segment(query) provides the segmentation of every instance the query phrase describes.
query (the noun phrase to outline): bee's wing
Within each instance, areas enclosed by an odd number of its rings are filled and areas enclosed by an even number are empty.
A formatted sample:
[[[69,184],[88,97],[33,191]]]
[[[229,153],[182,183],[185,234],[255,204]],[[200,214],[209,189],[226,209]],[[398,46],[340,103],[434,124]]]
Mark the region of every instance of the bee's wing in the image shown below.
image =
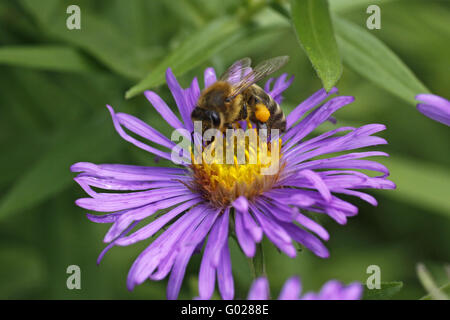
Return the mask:
[[[251,59],[247,57],[237,61],[231,66],[220,76],[219,81],[225,81],[233,85],[235,85],[241,82],[247,74],[248,74],[252,71],[251,64]]]
[[[231,96],[234,97],[249,87],[253,84],[266,77],[274,72],[278,70],[288,62],[289,58],[288,56],[279,56],[281,57],[276,57],[262,62],[244,76],[239,82],[234,84],[233,89]]]

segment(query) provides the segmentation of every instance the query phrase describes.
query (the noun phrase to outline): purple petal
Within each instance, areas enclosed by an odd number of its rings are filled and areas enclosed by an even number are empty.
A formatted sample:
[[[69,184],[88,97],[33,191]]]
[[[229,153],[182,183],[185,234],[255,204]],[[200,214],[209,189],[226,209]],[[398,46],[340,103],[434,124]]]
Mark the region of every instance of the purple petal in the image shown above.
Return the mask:
[[[338,281],[334,280],[330,280],[323,286],[319,293],[314,293],[310,292],[305,294],[301,299],[304,300],[358,300],[362,297],[362,292],[363,286],[359,283],[353,283],[347,286],[344,285]]]
[[[214,291],[215,273],[216,268],[218,267],[221,256],[222,249],[227,241],[228,233],[229,209],[227,209],[215,222],[212,228],[207,242],[200,269],[199,276],[199,293],[201,299],[210,299]]]
[[[81,174],[73,179],[82,186],[82,184],[86,185],[107,190],[119,190],[138,191],[151,189],[156,188],[168,187],[173,186],[180,183],[177,181],[164,181],[160,182],[138,181],[130,181],[115,179],[98,177]],[[95,193],[96,197],[100,193]]]
[[[187,195],[178,197],[165,199],[156,203],[134,209],[127,212],[121,215],[114,223],[108,231],[105,236],[104,241],[108,242],[115,238],[119,234],[130,224],[134,221],[141,220],[150,216],[162,209],[165,209],[179,204],[197,197],[196,195]]]
[[[284,153],[284,158],[294,157],[294,158],[301,154],[305,152],[327,144],[331,141],[335,141],[339,138],[325,139],[336,134],[337,133],[345,131],[352,131],[356,129],[352,127],[341,127],[336,129],[326,132],[316,137],[307,140],[303,142],[295,147],[288,150]]]
[[[243,221],[243,215],[241,212],[237,211],[235,213],[235,230],[238,241],[242,249],[246,256],[250,258],[254,256],[256,251],[255,241],[251,235],[245,229]]]
[[[203,300],[208,300],[212,297],[214,290],[215,282],[216,268],[211,262],[211,256],[212,252],[209,247],[207,243],[200,267],[198,283],[199,287],[199,298]],[[210,233],[214,235],[214,226]]]
[[[320,176],[320,175],[311,170],[306,169],[308,170],[303,170],[299,172],[299,174],[309,180],[312,184],[319,192],[327,202],[330,202],[332,197],[331,193],[326,184]]]
[[[332,133],[336,133],[343,130],[337,129],[315,138],[311,139],[300,144],[289,150],[287,150],[288,146],[283,147],[286,161],[295,163],[299,163],[312,158],[326,154],[350,150],[387,143],[385,139],[378,137],[369,136],[374,133],[385,129],[384,125],[372,124],[355,129],[351,127],[351,131],[344,136],[328,138],[329,139],[316,139],[329,136]]]
[[[287,255],[292,258],[296,256],[296,250],[292,243],[292,240],[289,234],[279,224],[280,222],[276,222],[275,219],[271,219],[267,217],[254,206],[250,205],[251,208],[256,218],[260,224],[265,234],[271,242]]]
[[[288,139],[288,135],[293,137],[283,146],[284,150],[288,149],[298,142],[311,132],[322,123],[328,119],[334,112],[346,105],[354,101],[354,97],[348,96],[340,96],[334,98],[330,100],[300,121],[300,123],[288,131],[284,137],[284,138]]]
[[[291,85],[294,79],[294,76],[292,76],[286,81],[287,76],[287,72],[278,77],[274,85],[272,90],[269,93],[273,98],[276,102],[280,104],[282,102],[283,98],[281,94]]]
[[[428,117],[434,120],[442,123],[450,127],[450,101],[442,97],[436,95],[430,94],[420,94],[415,97],[416,100],[424,102],[417,105],[417,109],[423,114]]]
[[[121,113],[116,114],[118,120],[120,124],[124,126],[129,130],[142,137],[167,148],[172,149],[176,144],[170,140],[158,131],[139,119],[127,114]]]
[[[223,300],[232,300],[234,296],[234,284],[233,280],[231,262],[228,244],[228,240],[227,238],[225,244],[221,250],[220,261],[218,265],[217,272],[218,283],[220,292]]]
[[[342,188],[337,188],[332,191],[339,193],[346,194],[358,197],[363,200],[369,203],[374,206],[377,206],[378,204],[377,200],[372,196],[366,193],[353,190],[350,190]]]
[[[112,117],[114,126],[116,130],[123,139],[127,141],[144,150],[149,152],[166,159],[171,161],[171,155],[165,152],[163,152],[157,149],[147,145],[139,141],[125,133],[125,132],[122,128],[120,123],[112,107],[108,105],[107,105]]]
[[[264,209],[264,211],[269,212],[278,220],[286,222],[292,222],[294,219],[296,213],[294,208],[292,208],[279,202],[272,203],[275,201],[265,201],[261,199],[257,199],[255,203],[257,204],[259,208]]]
[[[217,81],[217,79],[215,71],[212,67],[208,68],[204,71],[204,78],[205,88],[209,87],[211,85]]]
[[[286,82],[287,74],[285,73],[283,74],[277,78],[272,89],[271,86],[272,84],[275,79],[273,78],[268,79],[268,80],[265,84],[264,89],[276,102],[280,104],[281,103],[283,99],[282,94],[292,83],[294,79],[294,75],[288,80]]]
[[[115,240],[110,243],[104,248],[100,254],[97,259],[97,265],[99,265],[104,256],[110,249],[116,245],[116,241],[123,237],[124,236],[136,226],[139,222],[140,221],[137,221],[132,224],[125,230],[124,230],[122,234],[118,236]]]
[[[202,201],[201,198],[196,198],[179,205],[170,211],[128,236],[122,238],[117,241],[117,245],[122,246],[127,246],[140,241],[147,239],[155,234],[164,226],[170,221],[180,214],[180,213],[184,212],[193,206]]]
[[[108,178],[120,180],[142,181],[165,180],[184,180],[189,178],[187,175],[188,171],[186,169],[176,168],[150,167],[129,165],[113,164],[102,164],[98,165],[86,162],[80,162],[71,166],[71,172],[84,172],[87,174],[102,178]]]
[[[362,296],[363,290],[363,286],[359,283],[353,283],[351,284],[350,284],[341,291],[341,297],[339,297],[343,300],[360,300]]]
[[[319,257],[324,258],[329,258],[329,251],[318,238],[306,231],[300,228],[293,224],[282,223],[282,226],[289,234],[294,240],[300,243],[310,250]]]
[[[188,103],[189,117],[196,105],[200,95],[200,89],[197,77],[194,77],[194,78],[191,83],[191,85],[187,90],[186,88],[186,93],[188,97]]]
[[[245,228],[250,234],[253,238],[255,242],[259,242],[261,241],[263,236],[263,232],[260,226],[256,223],[251,214],[249,211],[243,211],[242,214],[243,220],[243,224]]]
[[[185,127],[178,118],[161,98],[155,93],[151,91],[145,91],[144,94],[149,101],[153,106],[169,125],[171,125],[174,129],[185,128]]]
[[[191,118],[191,111],[189,107],[186,95],[183,88],[179,84],[175,76],[169,67],[166,72],[166,81],[169,88],[177,105],[185,126],[184,126],[189,132],[193,132],[193,126]]]
[[[183,215],[177,220],[142,252],[134,262],[128,273],[127,286],[129,290],[133,290],[134,286],[143,282],[149,277],[158,266],[160,262],[168,253],[173,252],[173,248],[182,235],[186,234],[188,229],[196,226],[201,219],[206,216],[207,212],[202,206],[196,206],[187,213]]]
[[[268,300],[269,298],[269,285],[267,279],[263,277],[260,277],[255,280],[250,288],[247,300]]]
[[[288,115],[286,119],[287,123],[287,128],[289,128],[305,114],[309,110],[313,108],[327,99],[331,95],[337,93],[337,88],[333,88],[327,93],[325,89],[322,89],[318,91],[311,96],[300,104]]]
[[[346,214],[342,211],[332,208],[326,207],[325,210],[328,215],[338,223],[342,225],[346,224],[347,223],[347,219]]]
[[[329,300],[334,299],[336,298],[336,294],[340,292],[342,288],[342,284],[338,281],[334,280],[330,280],[332,281],[329,281],[323,286],[318,295],[320,300]]]
[[[155,202],[169,197],[171,198],[184,195],[191,193],[188,189],[180,187],[176,188],[164,188],[165,194],[158,189],[146,191],[136,192],[138,194],[116,194],[116,197],[111,197],[110,199],[100,198],[81,198],[76,200],[76,204],[82,208],[99,212],[109,212],[134,208]]]
[[[304,215],[300,213],[298,213],[295,219],[296,221],[306,228],[314,232],[315,233],[325,241],[329,240],[329,233],[319,224],[313,220]]]
[[[278,298],[278,300],[297,300],[300,298],[301,288],[301,282],[299,278],[294,276],[287,280],[284,285],[282,289]]]
[[[248,199],[243,196],[239,196],[232,204],[235,209],[242,212],[247,212],[248,210]]]
[[[274,80],[274,78],[269,78],[266,82],[264,87],[264,91],[266,92],[270,92],[272,90],[271,87],[272,84]]]
[[[196,229],[191,231],[191,233],[183,242],[183,248],[178,255],[174,263],[173,268],[170,275],[167,287],[167,299],[171,300],[177,298],[184,276],[186,268],[190,258],[194,251],[196,246],[206,235],[210,230],[216,218],[220,211],[215,212],[217,213],[212,213],[210,212]]]
[[[97,223],[112,223],[116,221],[121,214],[123,214],[123,212],[116,212],[118,213],[113,213],[101,215],[98,215],[86,214],[87,218],[91,221]]]

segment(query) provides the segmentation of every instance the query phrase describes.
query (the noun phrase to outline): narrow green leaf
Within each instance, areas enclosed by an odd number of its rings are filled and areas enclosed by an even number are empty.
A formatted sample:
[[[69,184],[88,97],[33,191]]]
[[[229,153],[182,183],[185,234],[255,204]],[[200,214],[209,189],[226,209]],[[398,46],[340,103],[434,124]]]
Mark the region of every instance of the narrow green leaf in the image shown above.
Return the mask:
[[[368,289],[367,286],[364,287],[363,300],[386,300],[390,299],[401,290],[403,286],[403,282],[399,281],[396,281],[392,282],[381,282],[381,288],[379,289]]]
[[[372,0],[329,0],[330,8],[332,11],[341,12],[348,11],[353,9],[357,9],[366,8],[370,5],[374,4],[378,5],[382,5],[392,1],[394,0],[383,0],[376,2]]]
[[[340,17],[334,16],[334,24],[336,31],[338,42],[345,64],[363,77],[373,82],[386,90],[412,104],[417,104],[414,98],[417,93],[425,93],[429,91],[416,77],[410,69],[403,63],[401,59],[382,42],[378,39],[370,32]]]
[[[95,70],[97,68],[91,63],[76,49],[64,46],[38,45],[40,46],[5,46],[0,48],[0,64],[4,64],[14,66],[28,67],[45,70],[56,71],[87,72]]]
[[[450,282],[438,288],[439,291],[443,294],[449,297],[450,297]],[[430,293],[426,295],[419,299],[422,300],[432,300],[433,298]]]
[[[83,8],[81,15],[81,30],[69,30],[66,25],[66,19],[70,16],[66,13],[66,9],[71,3],[70,1],[50,0],[32,1],[34,0],[20,0],[23,7],[34,16],[43,32],[47,34],[51,37],[69,44],[74,45],[86,51],[106,65],[112,70],[122,75],[132,79],[137,79],[143,76],[145,70],[142,64],[138,64],[139,48],[133,45],[131,38],[123,34],[112,22],[102,18],[89,11],[89,8]]]
[[[13,213],[30,207],[37,204],[61,191],[72,182],[73,175],[69,169],[71,164],[78,161],[101,161],[115,152],[120,145],[116,135],[112,132],[111,123],[102,117],[100,122],[97,117],[92,121],[86,124],[81,124],[72,128],[68,128],[58,136],[53,144],[34,164],[24,171],[22,176],[17,177],[16,182],[8,192],[3,197],[0,202],[0,220]],[[83,155],[82,159],[79,155]]]
[[[142,80],[131,88],[126,93],[126,98],[130,98],[148,89],[162,84],[165,80],[165,75],[166,69],[170,67],[175,74],[179,76],[197,66],[208,59],[214,54],[227,47],[245,35],[249,30],[242,27],[238,20],[230,17],[226,17],[212,22],[191,35],[179,46],[173,51]]]
[[[188,23],[197,27],[201,27],[205,22],[205,18],[195,5],[192,1],[182,0],[177,1],[163,1],[162,4],[168,8],[177,18],[187,22]]]
[[[331,89],[338,81],[342,73],[343,68],[332,25],[327,0],[291,0],[291,16],[293,24],[298,40],[305,51],[322,82],[327,91]]]
[[[428,293],[429,293],[430,299],[437,300],[448,300],[449,298],[447,295],[438,288],[432,276],[424,264],[420,263],[417,266],[417,274],[421,283]]]

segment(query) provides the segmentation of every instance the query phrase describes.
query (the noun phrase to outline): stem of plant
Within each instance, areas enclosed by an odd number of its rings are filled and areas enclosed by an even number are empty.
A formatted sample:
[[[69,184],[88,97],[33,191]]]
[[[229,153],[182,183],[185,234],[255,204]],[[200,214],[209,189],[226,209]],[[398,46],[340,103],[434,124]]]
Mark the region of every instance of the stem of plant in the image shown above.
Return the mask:
[[[256,245],[256,252],[254,257],[248,259],[251,272],[252,272],[253,279],[255,279],[261,277],[266,277],[266,270],[264,256],[262,245],[262,243],[260,243]]]
[[[420,262],[417,266],[417,272],[419,279],[423,286],[428,292],[432,299],[437,300],[448,300],[449,297],[444,293],[440,291],[431,275],[425,265],[421,263]]]

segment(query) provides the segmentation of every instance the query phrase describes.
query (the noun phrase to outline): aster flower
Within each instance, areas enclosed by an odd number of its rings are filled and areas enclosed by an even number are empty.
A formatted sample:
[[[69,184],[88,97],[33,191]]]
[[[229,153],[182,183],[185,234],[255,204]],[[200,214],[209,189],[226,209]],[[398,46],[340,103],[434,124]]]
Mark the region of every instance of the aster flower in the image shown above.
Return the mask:
[[[450,127],[450,101],[442,97],[436,95],[430,94],[420,94],[415,97],[419,102],[423,102],[417,105],[417,109],[423,114],[428,117],[434,120],[444,124]]]
[[[76,200],[77,205],[85,209],[105,213],[101,215],[87,214],[92,222],[113,224],[103,239],[108,244],[98,258],[98,263],[112,246],[127,246],[153,237],[166,227],[135,260],[128,274],[127,287],[131,290],[148,279],[160,280],[168,276],[167,299],[177,298],[189,260],[193,254],[204,250],[199,273],[199,297],[208,300],[213,294],[216,277],[221,295],[225,300],[234,298],[234,287],[228,241],[229,235],[233,231],[246,257],[253,257],[264,235],[281,251],[290,257],[296,257],[297,251],[293,242],[297,242],[324,259],[330,255],[322,240],[329,240],[329,234],[322,226],[307,216],[306,211],[327,215],[340,224],[345,224],[348,217],[356,215],[359,208],[339,198],[337,194],[356,196],[375,206],[375,198],[357,189],[392,189],[396,186],[387,179],[388,171],[384,165],[362,158],[388,155],[383,152],[373,151],[333,154],[386,143],[384,139],[371,135],[385,129],[385,125],[373,124],[360,127],[341,127],[309,139],[305,139],[316,127],[331,117],[334,112],[353,101],[353,96],[338,96],[325,101],[338,90],[334,87],[329,93],[321,89],[296,107],[287,117],[287,130],[282,137],[280,170],[274,175],[261,175],[263,165],[247,164],[238,165],[218,164],[187,164],[183,166],[166,168],[111,164],[75,163],[70,170],[80,173],[75,179],[90,197]],[[175,143],[144,122],[128,114],[118,113],[108,106],[116,130],[123,139],[161,158],[170,160]],[[194,127],[190,115],[200,94],[200,87],[196,77],[187,89],[182,89],[169,68],[165,77],[181,116],[181,121],[155,92],[146,91],[145,96],[168,124],[175,129],[184,129],[191,133]],[[282,101],[281,93],[289,87],[293,79],[283,75],[266,83],[265,90],[278,102]],[[205,88],[216,81],[215,71],[209,67],[204,74]],[[371,176],[355,170],[361,169],[381,172],[380,176]],[[152,146],[130,135],[128,131],[159,146]],[[109,190],[102,193],[98,189]]]
[[[278,297],[278,300],[360,300],[362,295],[363,288],[361,284],[356,282],[350,284],[346,286],[339,282],[340,281],[332,280],[328,281],[321,289],[318,293],[309,292],[301,296],[301,280],[297,277],[292,277],[286,281]],[[260,277],[254,281],[248,295],[248,300],[268,300],[270,295],[268,282],[266,278]]]

